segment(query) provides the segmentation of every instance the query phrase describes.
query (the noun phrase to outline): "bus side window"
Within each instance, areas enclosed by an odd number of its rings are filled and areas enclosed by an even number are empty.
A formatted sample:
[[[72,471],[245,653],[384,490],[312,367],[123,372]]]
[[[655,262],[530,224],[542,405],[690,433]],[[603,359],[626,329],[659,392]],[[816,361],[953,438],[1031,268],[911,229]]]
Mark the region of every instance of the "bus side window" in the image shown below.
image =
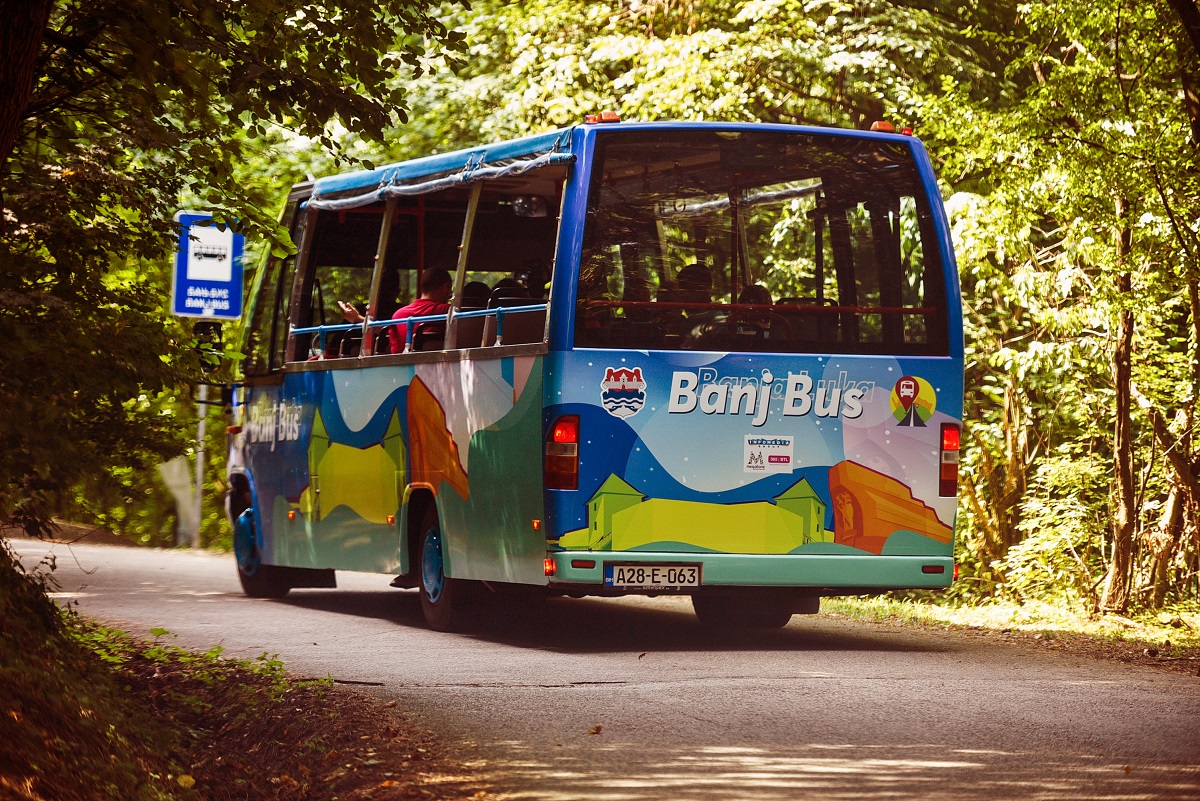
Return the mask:
[[[297,327],[347,325],[339,305],[339,300],[364,307],[369,297],[375,256],[382,220],[382,205],[347,211],[322,211],[317,214],[304,278],[307,284],[302,293]],[[295,359],[300,360],[356,355],[361,344],[361,331],[331,331],[323,335],[305,335],[298,337]]]
[[[288,334],[287,326],[290,295],[296,259],[294,254],[283,258],[270,256],[264,264],[262,276],[256,279],[243,349],[245,360],[243,370],[247,376],[265,375],[282,367]],[[283,222],[291,225],[291,239],[297,244],[301,241],[305,215],[298,213],[299,200],[293,200],[287,208]]]

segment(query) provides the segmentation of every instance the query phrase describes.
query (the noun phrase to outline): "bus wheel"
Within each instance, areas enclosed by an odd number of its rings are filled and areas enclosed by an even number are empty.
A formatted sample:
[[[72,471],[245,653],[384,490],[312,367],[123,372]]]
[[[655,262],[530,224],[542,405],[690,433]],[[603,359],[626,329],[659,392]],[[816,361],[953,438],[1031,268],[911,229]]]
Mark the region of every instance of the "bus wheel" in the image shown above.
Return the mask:
[[[710,628],[727,629],[742,628],[765,629],[783,628],[791,620],[792,612],[789,607],[772,599],[730,595],[706,595],[698,594],[692,596],[693,609],[701,625]]]
[[[244,592],[248,597],[265,598],[283,598],[291,588],[283,571],[273,566],[262,564],[257,535],[253,510],[247,508],[238,517],[235,523],[233,535],[234,550],[239,579]]]
[[[426,508],[420,530],[419,567],[419,592],[423,615],[429,627],[437,631],[456,631],[461,629],[465,622],[463,609],[467,587],[464,581],[447,577],[444,568],[444,548],[436,506],[431,503]]]

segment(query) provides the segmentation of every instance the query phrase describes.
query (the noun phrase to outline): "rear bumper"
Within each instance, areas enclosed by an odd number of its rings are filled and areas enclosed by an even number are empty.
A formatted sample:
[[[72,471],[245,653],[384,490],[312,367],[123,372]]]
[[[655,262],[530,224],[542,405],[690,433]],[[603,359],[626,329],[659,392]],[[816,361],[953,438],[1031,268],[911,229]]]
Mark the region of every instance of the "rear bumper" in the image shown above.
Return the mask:
[[[555,562],[554,574],[549,581],[550,587],[570,591],[575,590],[590,594],[622,594],[627,591],[604,586],[605,564],[656,563],[689,564],[702,564],[702,586],[743,586],[812,588],[822,595],[849,595],[897,589],[943,589],[950,586],[953,576],[953,558],[946,556],[885,556],[849,554],[762,555],[659,552],[617,552],[560,551],[547,554]]]

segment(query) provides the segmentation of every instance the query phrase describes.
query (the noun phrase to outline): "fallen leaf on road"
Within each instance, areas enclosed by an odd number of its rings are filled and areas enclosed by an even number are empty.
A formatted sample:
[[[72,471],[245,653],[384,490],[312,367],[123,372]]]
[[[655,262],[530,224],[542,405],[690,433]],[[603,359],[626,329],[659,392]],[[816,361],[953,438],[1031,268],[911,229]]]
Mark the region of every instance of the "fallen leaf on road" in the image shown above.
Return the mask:
[[[603,728],[603,724],[598,724],[587,731],[588,734],[592,735],[596,735],[602,732]]]

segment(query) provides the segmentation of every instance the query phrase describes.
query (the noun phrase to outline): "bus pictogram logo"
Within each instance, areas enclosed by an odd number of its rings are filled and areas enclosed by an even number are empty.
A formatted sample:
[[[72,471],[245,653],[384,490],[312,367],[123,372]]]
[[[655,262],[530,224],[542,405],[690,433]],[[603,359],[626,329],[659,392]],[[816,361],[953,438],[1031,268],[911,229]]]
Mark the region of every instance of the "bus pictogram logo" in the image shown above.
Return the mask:
[[[641,368],[616,368],[608,367],[601,385],[601,404],[608,413],[624,420],[637,414],[645,404],[645,390],[647,385],[643,377]]]
[[[905,376],[898,380],[891,394],[890,403],[892,413],[900,426],[915,427],[924,427],[932,417],[936,408],[936,392],[928,382],[919,377]]]

